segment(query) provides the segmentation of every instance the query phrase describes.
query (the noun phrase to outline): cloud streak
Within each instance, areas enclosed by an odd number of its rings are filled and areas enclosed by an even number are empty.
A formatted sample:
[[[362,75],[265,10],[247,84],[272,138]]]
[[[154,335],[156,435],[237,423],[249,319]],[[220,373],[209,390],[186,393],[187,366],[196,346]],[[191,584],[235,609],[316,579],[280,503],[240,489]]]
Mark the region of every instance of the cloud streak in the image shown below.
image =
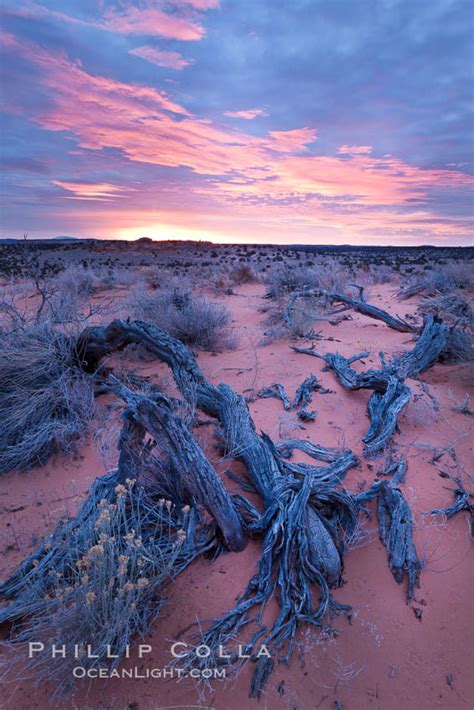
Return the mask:
[[[252,120],[258,117],[264,117],[269,115],[267,111],[258,107],[253,109],[248,109],[233,111],[225,111],[224,114],[225,116],[247,120]]]
[[[129,54],[139,57],[151,63],[162,67],[169,68],[180,71],[193,63],[193,61],[185,58],[178,52],[174,51],[160,50],[147,45],[144,45],[139,47],[129,50]]]

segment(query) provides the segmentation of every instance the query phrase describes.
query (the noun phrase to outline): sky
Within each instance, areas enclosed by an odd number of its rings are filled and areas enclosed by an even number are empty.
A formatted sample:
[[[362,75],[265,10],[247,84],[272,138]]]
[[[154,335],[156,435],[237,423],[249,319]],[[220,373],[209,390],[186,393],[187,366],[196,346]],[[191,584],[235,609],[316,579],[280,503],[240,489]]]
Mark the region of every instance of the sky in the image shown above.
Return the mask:
[[[472,244],[473,189],[474,5],[470,0],[66,0],[1,0],[1,149],[2,179],[1,236],[43,238],[65,235],[105,238],[201,239],[219,242],[323,244],[447,245]]]

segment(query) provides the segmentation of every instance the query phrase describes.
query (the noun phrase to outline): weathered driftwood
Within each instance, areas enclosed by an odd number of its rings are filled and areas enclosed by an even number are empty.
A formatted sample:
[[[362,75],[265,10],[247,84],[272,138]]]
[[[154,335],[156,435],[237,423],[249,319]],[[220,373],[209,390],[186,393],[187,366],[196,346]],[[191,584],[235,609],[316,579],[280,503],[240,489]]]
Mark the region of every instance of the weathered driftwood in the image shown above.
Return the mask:
[[[308,412],[307,407],[312,402],[312,391],[318,391],[325,393],[330,392],[319,384],[315,375],[311,374],[300,384],[296,392],[292,404],[283,385],[279,383],[275,383],[267,387],[263,388],[258,392],[258,396],[263,398],[270,397],[278,398],[283,402],[285,410],[293,408],[301,407],[301,411],[298,415],[304,420],[314,420],[315,416],[315,412]]]
[[[378,475],[387,476],[392,476],[391,480],[391,484],[398,486],[405,482],[405,478],[407,469],[407,464],[404,458],[397,460],[390,457],[389,458],[385,465],[385,468],[380,471]]]
[[[392,315],[382,309],[367,303],[365,300],[358,300],[344,294],[334,293],[316,289],[292,292],[285,310],[284,319],[287,324],[291,326],[291,315],[297,301],[301,298],[313,298],[322,299],[330,303],[339,302],[366,316],[379,320],[383,322],[390,327],[401,332],[414,332],[415,328],[406,321],[398,317]]]
[[[316,411],[312,410],[308,410],[304,408],[300,409],[297,415],[299,419],[300,419],[305,422],[312,421],[316,420]]]
[[[339,302],[346,304],[346,308],[351,308],[363,314],[386,323],[389,327],[398,331],[416,334],[422,330],[417,326],[411,324],[397,316],[393,316],[382,309],[367,303],[361,298],[357,300],[343,294],[339,294],[318,290],[307,290],[292,293],[285,310],[284,319],[287,325],[291,325],[292,312],[298,299],[303,298],[321,298],[328,302]],[[438,355],[439,360],[448,363],[465,362],[474,360],[474,353],[472,331],[468,333],[456,323],[451,328],[443,327],[444,334],[438,337],[444,337],[444,344]],[[298,352],[306,351],[293,348]],[[441,321],[435,316],[435,321]],[[313,354],[310,350],[306,353]]]
[[[378,515],[380,539],[387,548],[390,568],[395,579],[400,584],[407,575],[407,602],[413,599],[415,587],[419,585],[419,578],[421,567],[413,540],[413,522],[411,510],[400,489],[394,487],[384,480],[379,490],[377,511]]]
[[[216,649],[223,641],[234,637],[241,627],[248,623],[248,612],[255,607],[263,607],[278,589],[281,612],[271,631],[266,637],[269,644],[276,648],[286,640],[291,654],[294,644],[294,635],[298,621],[307,620],[317,623],[329,608],[340,609],[330,596],[327,586],[339,584],[345,535],[350,535],[355,523],[355,507],[350,496],[337,488],[337,482],[350,465],[354,465],[355,457],[346,457],[343,463],[338,462],[338,470],[325,476],[331,480],[330,484],[321,483],[322,470],[290,471],[268,436],[257,434],[245,400],[224,383],[214,387],[205,379],[189,349],[160,329],[143,322],[115,321],[108,326],[89,328],[82,335],[77,344],[78,360],[85,369],[95,371],[103,357],[132,343],[139,343],[169,365],[179,388],[186,399],[191,394],[194,403],[206,413],[218,419],[221,425],[225,452],[228,456],[241,459],[246,466],[250,480],[263,498],[265,510],[262,518],[245,499],[240,499],[241,513],[245,516],[249,531],[265,533],[264,545],[258,573],[251,581],[236,607],[221,620],[217,620],[205,634],[211,648]],[[259,661],[254,679],[254,693],[261,692],[260,680],[266,676]],[[319,601],[315,604],[310,586],[316,581]],[[257,637],[248,644],[251,650]]]
[[[274,383],[268,387],[262,388],[258,393],[258,397],[263,398],[273,397],[279,399],[283,402],[284,408],[285,410],[289,410],[291,407],[291,403],[289,398],[283,385],[279,383]]]
[[[396,581],[401,585],[406,575],[407,581],[407,603],[413,599],[415,587],[419,585],[421,566],[413,540],[413,519],[410,507],[398,486],[404,481],[406,470],[406,461],[400,460],[395,468],[395,473],[391,480],[383,480],[375,482],[369,489],[354,497],[361,506],[370,500],[377,499],[377,512],[379,527],[379,536],[381,541],[387,549],[389,566]]]
[[[351,451],[340,451],[338,457],[331,462],[329,466],[316,466],[305,463],[296,463],[285,461],[284,466],[285,470],[292,474],[299,476],[310,476],[313,482],[313,490],[316,495],[319,490],[319,483],[324,482],[335,484],[339,483],[345,476],[348,470],[357,464],[357,459]]]
[[[408,351],[397,357],[392,358],[390,363],[385,362],[384,354],[380,353],[383,368],[378,370],[372,369],[359,373],[349,366],[355,362],[368,356],[369,352],[365,351],[349,358],[344,357],[338,353],[321,354],[315,351],[313,346],[310,350],[292,347],[295,351],[321,358],[326,362],[328,368],[333,370],[344,389],[372,389],[382,392],[386,391],[389,380],[393,377],[403,380],[408,377],[416,377],[435,363],[445,347],[447,334],[447,327],[441,322],[432,316],[428,316],[420,336],[412,350]]]
[[[159,448],[161,457],[166,457],[168,463],[172,468],[175,476],[181,478],[181,484],[191,498],[196,501],[212,515],[222,533],[227,547],[234,551],[242,550],[247,543],[241,520],[221,480],[195,440],[187,426],[175,412],[170,399],[162,393],[155,392],[150,396],[145,396],[132,391],[112,377],[114,391],[122,397],[128,406],[127,417],[132,416],[143,435],[147,432],[153,436]],[[138,434],[133,441],[124,441],[121,454],[130,458],[130,448],[135,447],[139,450],[142,446]]]
[[[343,454],[348,453],[338,449],[323,447],[306,440],[298,439],[288,439],[279,441],[274,445],[282,458],[290,458],[295,449],[300,450],[316,460],[331,463],[335,461]]]
[[[346,358],[338,353],[319,354],[314,348],[304,349],[293,347],[295,351],[321,358],[326,362],[326,368],[333,370],[341,385],[347,390],[370,389],[375,390],[368,401],[368,412],[371,423],[369,430],[362,440],[366,443],[365,452],[368,457],[375,456],[385,449],[396,429],[398,416],[411,397],[411,389],[403,383],[406,377],[415,377],[436,362],[446,345],[447,327],[433,316],[428,316],[421,334],[413,349],[393,358],[389,364],[386,360],[384,354],[380,353],[382,368],[357,372],[351,365],[369,355],[368,351]]]
[[[294,408],[300,406],[304,409],[311,403],[312,399],[312,392],[319,388],[317,379],[315,375],[311,374],[300,384],[296,392],[293,403]]]
[[[453,489],[454,504],[444,509],[435,509],[431,511],[431,515],[444,515],[449,519],[460,512],[465,511],[469,514],[470,524],[470,533],[472,538],[474,539],[474,503],[470,501],[474,498],[474,494],[467,491],[459,479],[455,479],[458,488]]]
[[[257,623],[257,629],[244,648],[251,654],[258,641],[275,653],[286,641],[287,651],[284,661],[289,659],[294,649],[296,628],[301,621],[320,626],[325,613],[347,613],[349,608],[335,602],[329,593],[326,577],[339,574],[338,563],[334,556],[333,529],[343,526],[348,533],[355,524],[355,507],[350,496],[339,490],[335,493],[335,486],[322,487],[318,495],[318,507],[311,503],[311,481],[305,476],[299,485],[293,480],[280,479],[274,501],[266,509],[262,518],[255,516],[253,526],[256,531],[265,531],[258,572],[251,580],[233,609],[217,620],[199,638],[199,642],[210,648],[214,663],[220,646],[228,648],[229,641],[235,639],[244,627],[252,622]],[[253,656],[257,666],[253,676],[250,696],[259,697],[264,683],[273,668],[274,661],[270,658]],[[261,615],[263,608],[275,592],[281,609],[271,631],[261,628]],[[316,536],[319,540],[318,552],[320,559],[309,564],[308,539]],[[198,664],[200,659],[190,653],[185,662],[190,666]],[[230,660],[237,664],[238,658],[236,653]],[[308,507],[313,510],[314,516],[308,517]],[[317,599],[312,585],[317,585]],[[329,567],[334,559],[334,568]]]
[[[376,456],[384,450],[385,450],[393,435],[397,427],[398,416],[410,399],[411,393],[409,388],[394,377],[390,379],[385,393],[374,392],[369,399],[367,407],[369,416],[371,423],[368,432],[363,438],[365,444],[364,453],[369,458]]]
[[[426,283],[422,280],[421,280],[403,287],[398,291],[397,296],[400,300],[404,300],[408,299],[425,291],[427,287]]]

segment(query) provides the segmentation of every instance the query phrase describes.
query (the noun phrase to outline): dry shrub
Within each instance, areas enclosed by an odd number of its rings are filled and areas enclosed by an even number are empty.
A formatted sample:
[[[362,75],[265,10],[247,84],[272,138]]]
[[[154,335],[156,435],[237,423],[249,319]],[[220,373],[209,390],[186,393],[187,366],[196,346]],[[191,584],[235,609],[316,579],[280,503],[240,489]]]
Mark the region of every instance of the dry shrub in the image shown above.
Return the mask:
[[[13,604],[26,620],[13,634],[6,646],[10,648],[10,660],[7,664],[7,676],[18,676],[18,668],[23,664],[22,677],[29,677],[35,685],[54,682],[57,696],[70,690],[75,681],[72,671],[74,667],[116,669],[125,654],[127,646],[138,636],[143,637],[160,611],[163,602],[162,589],[187,563],[187,556],[193,557],[192,543],[188,543],[186,529],[194,524],[188,518],[194,514],[187,506],[179,511],[169,500],[152,498],[133,480],[127,480],[125,485],[115,486],[116,497],[114,504],[104,498],[97,503],[87,518],[65,540],[53,535],[49,547],[58,559],[62,559],[61,572],[52,567],[47,575],[40,563],[29,585],[16,595]],[[51,664],[51,647],[54,643],[58,647],[65,645],[68,652],[65,658],[59,656]],[[43,643],[46,650],[27,658],[29,642]],[[92,653],[98,658],[89,658],[86,651],[88,645]],[[77,647],[78,659],[73,655]]]
[[[249,283],[253,283],[258,281],[258,277],[252,268],[248,265],[241,265],[236,267],[230,271],[229,276],[232,282],[238,285]]]
[[[297,268],[293,265],[286,264],[282,266],[273,267],[266,279],[267,287],[267,296],[276,299],[280,298],[294,291],[306,289],[319,289],[331,292],[345,292],[350,275],[337,260],[328,258],[321,263],[313,267]]]
[[[457,261],[450,263],[444,266],[442,272],[444,272],[444,276],[448,283],[452,283],[456,287],[462,289],[474,289],[474,274],[472,264]]]
[[[471,304],[457,292],[449,294],[445,294],[438,296],[427,298],[423,300],[418,308],[419,312],[425,316],[429,314],[441,317],[446,322],[452,324],[460,324],[468,327],[472,326],[474,316]]]
[[[395,273],[393,269],[390,266],[382,264],[370,264],[367,276],[367,281],[369,285],[390,283],[394,279]]]
[[[143,281],[149,289],[156,290],[162,288],[167,281],[169,281],[169,274],[164,273],[163,269],[154,266],[145,269],[142,275],[143,277]]]
[[[224,274],[220,274],[210,281],[209,286],[212,291],[216,295],[234,295],[233,284],[230,279],[228,275]]]
[[[449,293],[458,289],[470,290],[474,288],[474,276],[471,264],[460,262],[453,262],[436,268],[426,273],[422,276],[418,275],[413,276],[408,283],[399,292],[399,297],[403,299],[408,298],[423,293],[428,296],[433,296]]]
[[[73,365],[73,341],[66,335],[57,331],[49,322],[30,324],[21,330],[5,334],[0,341],[0,409],[2,416],[0,431],[0,475],[14,469],[27,469],[36,465],[43,465],[52,453],[58,450],[65,452],[74,450],[78,441],[84,435],[95,412],[94,393],[92,380]]]
[[[98,286],[98,280],[96,274],[93,272],[80,266],[76,266],[70,265],[55,278],[55,283],[59,289],[66,292],[70,289],[73,289],[79,295],[85,297],[89,296]]]
[[[124,305],[129,311],[132,317],[147,321],[156,325],[192,347],[213,351],[236,348],[237,340],[231,325],[231,313],[225,305],[213,302],[203,296],[195,295],[191,291],[175,289],[171,291],[156,292],[152,293],[146,291],[143,287],[135,289]]]

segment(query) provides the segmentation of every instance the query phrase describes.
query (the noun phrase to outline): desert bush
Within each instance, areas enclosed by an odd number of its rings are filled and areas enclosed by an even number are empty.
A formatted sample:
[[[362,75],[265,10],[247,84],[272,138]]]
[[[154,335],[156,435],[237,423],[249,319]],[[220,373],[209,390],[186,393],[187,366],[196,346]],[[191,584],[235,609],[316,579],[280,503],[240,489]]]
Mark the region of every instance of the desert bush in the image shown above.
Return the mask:
[[[136,270],[124,268],[119,268],[113,270],[114,276],[114,287],[135,287],[140,281],[139,273]]]
[[[30,294],[28,289],[23,281],[17,282],[11,279],[0,288],[0,337],[11,331],[22,327],[27,322],[29,317],[28,310],[28,298]]]
[[[224,274],[220,274],[209,282],[209,286],[212,291],[215,295],[234,295],[233,284],[228,276]]]
[[[443,271],[448,282],[455,284],[455,287],[462,289],[474,289],[474,272],[471,264],[464,262],[452,262],[447,264],[443,267]]]
[[[389,283],[393,280],[394,276],[394,270],[390,267],[383,264],[379,265],[371,264],[369,268],[368,276],[368,280],[369,284],[382,284]]]
[[[433,314],[442,318],[445,322],[461,324],[471,327],[472,326],[474,314],[470,303],[458,293],[452,293],[424,299],[418,307],[419,312],[423,315]]]
[[[57,276],[55,280],[55,285],[61,290],[67,292],[68,289],[73,289],[79,296],[86,297],[92,293],[97,284],[94,273],[90,270],[79,266],[74,266],[72,265],[68,267]]]
[[[85,295],[80,293],[80,289],[76,289],[73,281],[68,285],[66,281],[61,281],[54,290],[48,301],[46,308],[43,311],[43,316],[58,324],[70,323],[77,319],[85,302]]]
[[[409,298],[415,295],[423,293],[428,296],[433,296],[449,293],[458,289],[463,289],[470,290],[474,288],[474,276],[470,263],[452,262],[428,271],[424,275],[416,274],[410,279],[407,284],[402,287],[398,294],[401,299]]]
[[[236,267],[231,270],[229,276],[232,282],[238,285],[249,283],[253,283],[259,280],[254,270],[248,265],[244,264]]]
[[[52,568],[46,571],[40,562],[36,572],[30,573],[30,583],[17,594],[14,601],[17,613],[23,613],[27,620],[6,644],[14,654],[6,675],[14,675],[19,655],[25,654],[28,642],[43,643],[46,651],[23,659],[25,667],[21,673],[38,685],[54,681],[57,696],[69,691],[75,681],[72,671],[73,667],[115,669],[123,658],[131,641],[147,632],[161,609],[163,586],[192,559],[186,530],[195,523],[189,520],[195,513],[187,506],[178,510],[171,501],[152,497],[132,480],[126,480],[125,485],[119,484],[115,487],[115,503],[104,497],[91,507],[89,514],[67,538],[54,532],[46,546],[50,555],[61,562],[60,569]],[[49,650],[53,644],[67,646],[68,654],[52,663]],[[88,645],[97,658],[89,658],[86,650]]]
[[[192,347],[215,351],[234,348],[236,344],[236,337],[231,327],[231,314],[225,305],[213,302],[203,296],[194,295],[192,291],[176,289],[170,291],[148,292],[142,287],[135,289],[124,305],[132,317],[151,322]]]
[[[336,259],[326,259],[323,263],[317,264],[312,267],[295,268],[295,266],[287,264],[272,268],[266,278],[267,288],[267,296],[277,299],[294,291],[305,289],[320,289],[335,292],[345,292],[350,275],[347,269],[344,269]]]
[[[281,265],[283,266],[272,267],[270,272],[266,275],[267,295],[272,298],[279,298],[296,290],[300,290],[304,288],[319,288],[319,282],[318,275],[313,269],[307,268],[301,268],[297,269],[289,265]]]
[[[73,365],[73,341],[66,335],[57,331],[47,322],[29,324],[21,329],[4,334],[0,342],[0,409],[2,416],[0,431],[0,475],[16,468],[27,469],[36,465],[42,465],[55,450],[66,452],[74,448],[87,429],[95,410],[93,385],[91,379]]]
[[[472,362],[474,358],[473,339],[472,332],[465,332],[457,328],[453,328],[448,331],[448,335],[446,345],[443,351],[442,358],[443,362],[455,364],[455,363]]]
[[[150,267],[145,269],[144,270],[142,275],[142,282],[145,283],[148,288],[155,290],[162,288],[169,279],[169,276],[166,275],[161,268],[157,267]]]

